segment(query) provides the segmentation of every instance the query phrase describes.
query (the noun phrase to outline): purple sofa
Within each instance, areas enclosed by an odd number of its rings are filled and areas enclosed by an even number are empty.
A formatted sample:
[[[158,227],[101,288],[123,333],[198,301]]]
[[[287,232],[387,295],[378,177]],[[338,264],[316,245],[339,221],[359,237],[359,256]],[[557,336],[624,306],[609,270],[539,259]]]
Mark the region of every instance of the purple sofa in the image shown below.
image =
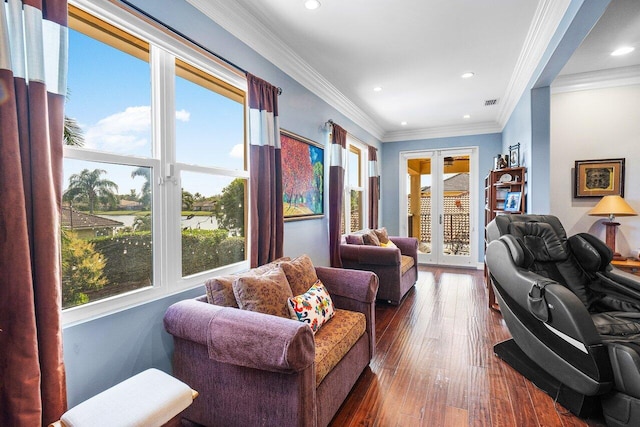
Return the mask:
[[[393,304],[398,305],[407,292],[413,287],[416,282],[418,274],[418,262],[417,258],[418,240],[412,237],[403,237],[389,236],[389,240],[396,244],[397,248],[360,244],[347,243],[347,236],[343,235],[341,240],[340,252],[343,268],[371,271],[379,277],[379,287],[377,295],[377,299]],[[358,234],[363,231],[360,231],[352,234]]]
[[[176,303],[169,307],[164,318],[165,329],[174,337],[173,374],[199,392],[199,396],[183,415],[190,422],[207,426],[327,426],[370,361],[375,351],[375,299],[378,286],[377,276],[369,272],[321,267],[316,267],[316,273],[329,292],[336,308],[363,313],[366,323],[363,334],[354,338],[355,343],[318,384],[315,363],[317,340],[323,339],[320,332],[337,317],[328,323],[314,336],[309,326],[296,320],[207,303],[206,296]]]

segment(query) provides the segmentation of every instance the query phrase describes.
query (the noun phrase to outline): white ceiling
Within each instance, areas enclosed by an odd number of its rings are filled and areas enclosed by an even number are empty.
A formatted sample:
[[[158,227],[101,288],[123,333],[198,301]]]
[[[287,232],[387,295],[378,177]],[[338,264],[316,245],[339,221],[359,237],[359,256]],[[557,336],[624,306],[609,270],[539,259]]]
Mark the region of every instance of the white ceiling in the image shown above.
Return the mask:
[[[321,0],[321,8],[311,11],[304,8],[304,0],[187,0],[209,17],[380,140],[393,141],[444,136],[500,132],[524,90],[568,5],[570,0]],[[575,68],[567,68],[565,73],[570,74],[583,70],[585,64],[576,58]],[[637,10],[640,0],[614,0]],[[628,11],[618,15],[613,25],[618,33],[621,17],[629,16]],[[462,79],[461,75],[468,70],[476,74],[471,79]],[[487,100],[498,100],[495,105],[485,106]],[[640,23],[636,20],[633,29],[640,32]],[[593,67],[594,58],[586,58],[586,63]],[[372,91],[375,86],[383,87],[381,92]],[[602,34],[610,37],[611,27]]]

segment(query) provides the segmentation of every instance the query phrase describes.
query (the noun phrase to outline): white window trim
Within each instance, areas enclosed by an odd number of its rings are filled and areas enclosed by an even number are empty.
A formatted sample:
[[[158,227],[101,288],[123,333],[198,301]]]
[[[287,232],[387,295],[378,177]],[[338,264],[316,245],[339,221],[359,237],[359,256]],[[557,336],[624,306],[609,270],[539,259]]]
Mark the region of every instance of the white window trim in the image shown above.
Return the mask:
[[[246,260],[186,277],[182,277],[179,259],[181,254],[180,212],[175,209],[175,200],[181,201],[180,171],[206,172],[247,179],[247,190],[250,195],[249,170],[232,171],[206,167],[177,164],[175,160],[175,121],[163,119],[175,115],[174,71],[176,57],[247,93],[246,76],[223,62],[211,54],[174,35],[146,18],[129,10],[127,6],[104,0],[70,0],[69,4],[79,8],[150,43],[150,62],[152,86],[152,97],[151,101],[153,142],[152,157],[146,158],[93,151],[69,146],[64,147],[64,158],[128,165],[152,167],[154,172],[152,177],[153,193],[153,286],[125,293],[63,310],[62,315],[63,326],[68,326],[121,311],[200,286],[209,277],[241,271],[249,268],[249,232],[251,224],[247,218],[246,233]]]

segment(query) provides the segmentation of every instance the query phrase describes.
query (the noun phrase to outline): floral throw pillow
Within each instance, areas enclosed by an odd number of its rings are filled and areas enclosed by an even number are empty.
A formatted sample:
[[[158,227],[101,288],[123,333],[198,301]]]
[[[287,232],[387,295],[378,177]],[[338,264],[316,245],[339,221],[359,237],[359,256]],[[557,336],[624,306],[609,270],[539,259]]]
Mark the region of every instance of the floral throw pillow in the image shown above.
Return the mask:
[[[329,293],[319,279],[308,291],[303,294],[288,298],[288,306],[291,317],[300,321],[308,324],[314,334],[319,330],[321,326],[331,319],[335,313],[335,309]]]

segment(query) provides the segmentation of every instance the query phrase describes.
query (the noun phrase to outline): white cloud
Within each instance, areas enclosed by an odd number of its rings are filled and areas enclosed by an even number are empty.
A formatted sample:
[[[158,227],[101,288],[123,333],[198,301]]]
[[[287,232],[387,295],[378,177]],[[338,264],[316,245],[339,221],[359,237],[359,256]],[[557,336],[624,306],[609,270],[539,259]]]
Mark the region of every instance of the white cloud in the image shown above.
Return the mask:
[[[238,158],[243,159],[244,157],[244,145],[242,144],[235,144],[229,154],[231,158]]]
[[[184,122],[188,122],[190,119],[190,112],[187,111],[183,109],[182,110],[176,111],[176,120],[178,120]]]
[[[87,147],[109,152],[143,155],[151,155],[151,106],[133,106],[116,113],[99,120],[96,124],[84,126],[85,134],[85,143]],[[184,122],[189,121],[190,113],[184,109],[176,112],[175,119]]]
[[[151,111],[150,106],[136,106],[132,107],[128,107],[123,111],[115,113],[100,120],[95,124],[87,127],[85,135],[85,139],[87,147],[95,148],[100,150],[118,153],[128,153],[137,152],[137,149],[149,145],[151,133]],[[146,154],[150,154],[150,146],[149,150]]]

